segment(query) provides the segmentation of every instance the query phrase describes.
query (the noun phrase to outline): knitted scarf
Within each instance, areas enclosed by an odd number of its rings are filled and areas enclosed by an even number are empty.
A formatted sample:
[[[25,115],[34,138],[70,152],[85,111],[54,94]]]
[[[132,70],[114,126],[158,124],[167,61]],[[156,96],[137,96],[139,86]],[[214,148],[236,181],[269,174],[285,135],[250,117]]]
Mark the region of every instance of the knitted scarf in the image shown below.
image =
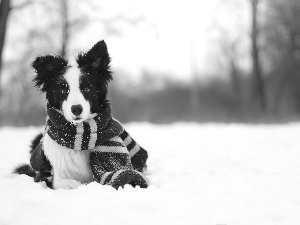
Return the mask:
[[[86,121],[80,123],[74,124],[66,120],[62,113],[56,109],[47,104],[47,115],[48,113],[46,131],[51,138],[61,145],[75,150],[89,150],[93,149],[97,146],[110,139],[121,134],[123,132],[123,128],[119,122],[113,119],[111,115],[111,111],[109,107],[104,111],[100,113],[96,116]]]
[[[75,124],[68,122],[60,111],[47,104],[47,116],[46,131],[49,136],[60,145],[76,150],[90,150],[90,164],[93,175],[96,181],[104,185],[110,185],[116,189],[126,184],[137,185],[143,188],[148,186],[146,179],[141,173],[145,167],[148,156],[147,151],[137,144],[123,128],[121,124],[112,118],[110,108],[104,111],[93,118],[81,123]],[[52,187],[51,170],[51,164],[45,156],[43,149],[43,142],[41,141],[34,150],[31,156],[30,162],[33,169],[38,172],[35,181],[46,181],[47,186]]]

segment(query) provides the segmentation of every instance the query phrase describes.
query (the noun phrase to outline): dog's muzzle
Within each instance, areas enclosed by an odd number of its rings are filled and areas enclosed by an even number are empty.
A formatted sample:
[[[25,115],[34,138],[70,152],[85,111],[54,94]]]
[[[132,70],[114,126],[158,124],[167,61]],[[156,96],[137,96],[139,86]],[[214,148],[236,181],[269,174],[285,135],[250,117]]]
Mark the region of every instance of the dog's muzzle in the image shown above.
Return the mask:
[[[80,105],[73,105],[71,108],[71,110],[74,115],[78,117],[79,115],[80,117],[80,115],[83,111],[83,107]]]

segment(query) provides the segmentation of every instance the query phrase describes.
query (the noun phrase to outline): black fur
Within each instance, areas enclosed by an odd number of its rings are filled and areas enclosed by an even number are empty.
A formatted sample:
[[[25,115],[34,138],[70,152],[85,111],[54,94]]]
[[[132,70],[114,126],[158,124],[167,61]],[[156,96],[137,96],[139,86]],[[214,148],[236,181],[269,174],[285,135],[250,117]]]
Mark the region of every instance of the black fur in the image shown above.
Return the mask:
[[[107,50],[107,47],[104,41],[102,41],[104,40],[100,41],[92,47],[89,51],[85,52],[79,54],[76,60],[80,69],[81,70],[83,74],[96,76],[97,78],[105,81],[108,82],[112,80],[112,72],[110,68],[110,57]]]
[[[52,177],[50,172],[38,172],[33,169],[30,165],[24,164],[22,165],[21,165],[14,170],[13,173],[21,175],[21,174],[29,176],[34,178],[34,182],[40,182],[45,181],[47,187],[52,188],[52,180],[51,182]]]
[[[36,172],[30,165],[24,164],[19,166],[13,171],[13,173],[18,174],[23,174],[27,175],[31,177],[35,177],[36,176]],[[30,153],[31,155],[39,143],[44,134],[40,133],[33,139],[30,145]]]
[[[108,83],[113,79],[110,67],[110,57],[105,42],[102,40],[93,46],[89,51],[80,53],[76,59],[79,68],[81,73],[80,84],[80,89],[85,99],[89,101],[91,106],[91,113],[98,113],[107,109],[110,105],[107,99]],[[59,56],[45,55],[47,56],[38,56],[31,65],[37,73],[33,80],[37,88],[46,93],[46,98],[52,107],[56,108],[61,110],[63,101],[66,100],[69,89],[68,85],[63,76],[67,71],[70,66],[69,66],[67,61]]]
[[[69,67],[67,61],[59,56],[48,55],[44,56],[38,56],[34,61],[31,66],[36,70],[36,75],[33,80],[34,84],[35,82],[35,87],[39,88],[42,92],[46,92],[46,97],[51,105],[57,109],[61,109],[62,103],[65,99],[66,95],[62,93],[67,93],[68,87],[67,83],[64,81],[63,76],[66,72]],[[65,92],[61,91],[65,89]]]
[[[53,55],[47,55],[45,56],[39,56],[33,61],[32,66],[35,70],[37,74],[34,78],[33,80],[37,88],[40,88],[41,91],[46,92],[49,88],[49,87],[53,86],[55,80],[56,80],[65,73],[68,67],[68,62],[64,59],[59,56]]]
[[[16,174],[21,174],[19,175],[23,174],[31,177],[35,177],[36,175],[36,171],[34,170],[33,169],[30,165],[26,164],[24,164],[19,166],[12,172]]]
[[[91,113],[98,113],[110,107],[110,103],[107,99],[108,83],[113,79],[110,64],[110,58],[105,41],[100,41],[92,47],[89,51],[80,53],[76,59],[81,74],[80,81],[80,90],[87,101],[89,101],[91,108]],[[64,75],[70,67],[67,61],[59,56],[55,55],[48,55],[44,56],[38,56],[31,64],[35,70],[36,74],[33,80],[35,87],[46,93],[46,98],[51,106],[57,109],[62,109],[62,103],[67,99],[69,90],[68,84],[64,78]],[[41,171],[36,171],[29,165],[22,165],[15,169],[14,173],[27,175],[33,177],[36,182],[43,181],[50,187],[51,183],[48,179],[51,175],[48,167],[43,170]],[[36,158],[35,154],[39,149],[37,147],[44,134],[38,134],[33,140],[31,144],[30,154],[32,155],[31,160]],[[49,166],[50,164],[45,163],[45,165]]]
[[[111,70],[110,65],[110,57],[107,48],[106,43],[102,40],[93,46],[89,51],[80,53],[76,60],[81,71],[82,75],[80,83],[81,85],[81,90],[85,98],[90,101],[91,109],[92,113],[98,113],[106,109],[110,106],[109,102],[107,98],[108,83],[113,79]],[[89,91],[85,91],[87,87]]]
[[[25,164],[18,166],[13,172],[13,173],[21,175],[22,174],[32,177],[33,177],[35,182],[39,182],[44,181],[46,182],[47,187],[52,188],[52,183],[50,179],[49,181],[49,177],[51,177],[51,175],[50,171],[38,171],[34,170],[31,166],[27,164]],[[40,133],[32,140],[30,147],[30,154],[32,155],[33,153],[36,149],[43,135],[44,134]]]
[[[41,133],[39,134],[33,139],[31,144],[30,147],[30,153],[31,155],[39,143],[43,136],[43,134]]]
[[[99,113],[105,110],[110,106],[109,101],[108,99],[107,101],[107,94],[108,86],[106,82],[107,81],[100,81],[94,76],[83,75],[80,79],[80,86],[81,92],[82,92],[85,99],[89,101],[91,108],[91,113]]]

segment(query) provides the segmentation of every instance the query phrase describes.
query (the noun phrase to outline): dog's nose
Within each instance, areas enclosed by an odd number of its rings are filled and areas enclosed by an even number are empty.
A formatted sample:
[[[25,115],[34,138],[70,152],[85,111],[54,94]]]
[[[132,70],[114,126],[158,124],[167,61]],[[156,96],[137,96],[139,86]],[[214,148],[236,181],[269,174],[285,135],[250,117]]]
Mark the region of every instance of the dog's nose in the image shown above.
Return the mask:
[[[72,113],[76,116],[78,116],[82,113],[83,109],[81,105],[73,105],[71,108]]]

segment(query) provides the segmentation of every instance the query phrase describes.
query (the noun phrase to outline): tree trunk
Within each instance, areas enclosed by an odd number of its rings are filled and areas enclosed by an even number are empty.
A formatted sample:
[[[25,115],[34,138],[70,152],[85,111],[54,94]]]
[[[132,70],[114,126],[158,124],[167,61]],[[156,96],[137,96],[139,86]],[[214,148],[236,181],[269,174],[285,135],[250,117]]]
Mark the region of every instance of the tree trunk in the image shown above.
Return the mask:
[[[0,3],[0,89],[1,91],[1,79],[2,61],[2,55],[4,47],[5,41],[5,37],[7,24],[7,20],[10,12],[10,0],[1,0]],[[0,96],[1,96],[1,92],[0,91]]]
[[[68,0],[58,0],[60,1],[61,9],[61,13],[62,31],[62,43],[60,51],[60,56],[64,58],[66,58],[67,53],[67,49],[69,41],[69,23]]]
[[[262,74],[261,64],[259,54],[258,37],[258,33],[257,16],[259,0],[251,0],[252,14],[252,34],[251,38],[252,44],[252,60],[254,84],[253,90],[254,92],[254,98],[257,99],[258,97],[259,104],[262,111],[265,111],[267,106],[266,104],[265,87],[264,80]]]
[[[196,54],[196,45],[194,41],[191,41],[190,45],[191,61],[192,83],[190,93],[190,98],[191,114],[189,119],[194,120],[199,120],[200,100],[199,100],[198,73],[197,63]]]
[[[236,64],[235,59],[233,56],[231,56],[230,61],[230,70],[232,85],[234,92],[235,95],[239,103],[240,97],[240,81],[238,67]]]

